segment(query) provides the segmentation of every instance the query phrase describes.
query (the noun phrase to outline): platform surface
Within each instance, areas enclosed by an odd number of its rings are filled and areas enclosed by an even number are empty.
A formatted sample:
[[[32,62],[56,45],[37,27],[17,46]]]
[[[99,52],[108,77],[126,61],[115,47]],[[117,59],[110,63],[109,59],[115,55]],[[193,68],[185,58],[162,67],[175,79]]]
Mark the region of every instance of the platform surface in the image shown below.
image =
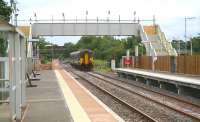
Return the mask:
[[[80,84],[68,73],[64,70],[46,70],[41,72],[40,81],[32,81],[32,85],[37,85],[37,87],[30,87],[26,88],[27,96],[27,106],[25,110],[24,115],[21,122],[73,122],[71,121],[78,122],[112,122],[123,121],[122,119],[106,106],[102,103],[86,89]]]
[[[93,95],[83,86],[69,73],[64,70],[59,70],[59,71],[55,71],[57,75],[58,73],[59,72],[61,74],[63,79],[60,80],[64,80],[69,88],[73,94],[75,98],[85,113],[88,118],[87,120],[84,120],[84,122],[88,121],[95,122],[115,122],[119,121],[123,122],[123,120],[116,114],[104,104]],[[71,108],[72,113],[78,113],[81,110],[77,110],[73,109],[73,103],[69,104],[68,103],[69,109]],[[76,119],[77,119],[77,115],[73,114],[72,115],[72,117]],[[83,121],[83,116],[80,121],[81,122]],[[67,96],[69,96],[68,94],[67,92]],[[77,121],[79,121],[78,119]]]
[[[4,104],[0,104],[0,122],[10,122],[11,118],[10,120],[11,116],[10,118],[9,104],[7,103],[2,103]]]
[[[119,67],[118,69],[117,67],[116,72],[123,72],[129,74],[136,74],[144,76],[149,77],[160,79],[176,82],[177,82],[177,84],[179,83],[183,85],[190,86],[197,88],[200,88],[200,77],[194,77],[190,76],[192,77],[181,75],[174,74],[170,73],[172,74],[167,73],[155,72],[147,70],[137,69],[120,68]]]
[[[50,70],[45,70],[47,71],[41,71],[41,77],[40,75],[41,80],[39,81],[32,81],[32,84],[37,85],[37,87],[29,87],[26,89],[27,103],[27,107],[25,110],[24,117],[23,115],[22,122],[70,122],[72,121],[70,113],[65,103],[65,101],[59,86],[57,80],[56,76],[54,72]]]

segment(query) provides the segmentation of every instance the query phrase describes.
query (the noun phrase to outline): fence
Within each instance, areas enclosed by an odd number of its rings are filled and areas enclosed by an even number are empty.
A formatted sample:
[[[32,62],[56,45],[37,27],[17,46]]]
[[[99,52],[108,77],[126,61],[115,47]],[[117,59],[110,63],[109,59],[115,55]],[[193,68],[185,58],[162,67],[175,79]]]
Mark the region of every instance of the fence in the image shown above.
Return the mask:
[[[154,61],[153,62],[153,58],[149,56],[143,56],[135,57],[135,66],[133,67],[138,68],[150,70],[153,70],[153,66],[156,72],[157,71],[162,71],[176,73],[190,74],[195,75],[200,75],[200,55],[195,55],[193,56],[176,56],[178,57],[170,56],[158,56],[156,60]]]

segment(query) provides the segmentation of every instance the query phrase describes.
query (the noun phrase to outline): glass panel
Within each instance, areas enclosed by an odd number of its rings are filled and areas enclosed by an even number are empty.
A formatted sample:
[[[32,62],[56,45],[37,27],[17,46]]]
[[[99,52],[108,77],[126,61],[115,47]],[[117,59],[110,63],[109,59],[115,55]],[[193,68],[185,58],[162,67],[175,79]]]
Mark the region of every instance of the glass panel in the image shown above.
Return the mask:
[[[8,55],[8,40],[7,42],[8,33],[4,32],[0,32],[0,121],[5,122],[9,121],[11,117],[10,116],[11,113],[10,108],[10,104],[6,104],[9,102],[10,89],[9,72]]]
[[[8,55],[8,43],[6,35],[4,33],[0,33],[0,57],[7,57]]]

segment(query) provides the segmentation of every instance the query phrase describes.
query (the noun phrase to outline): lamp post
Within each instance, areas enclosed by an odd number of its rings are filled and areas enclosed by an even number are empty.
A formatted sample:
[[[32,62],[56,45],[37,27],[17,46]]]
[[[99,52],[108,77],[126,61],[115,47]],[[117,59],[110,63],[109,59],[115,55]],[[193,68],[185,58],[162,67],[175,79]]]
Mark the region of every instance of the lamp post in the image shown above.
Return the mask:
[[[110,13],[110,9],[108,12],[108,16],[107,20],[109,23]]]
[[[185,39],[185,44],[187,40],[187,21],[189,20],[196,19],[196,17],[185,17],[185,37],[184,35]],[[190,53],[192,56],[192,41],[190,41]],[[187,46],[185,46],[185,49],[187,49]]]
[[[87,21],[88,17],[87,19],[88,14],[88,10],[86,10],[86,24],[87,22]]]
[[[134,11],[134,23],[136,23],[136,11]]]
[[[65,23],[65,14],[63,12],[62,15],[64,23]]]

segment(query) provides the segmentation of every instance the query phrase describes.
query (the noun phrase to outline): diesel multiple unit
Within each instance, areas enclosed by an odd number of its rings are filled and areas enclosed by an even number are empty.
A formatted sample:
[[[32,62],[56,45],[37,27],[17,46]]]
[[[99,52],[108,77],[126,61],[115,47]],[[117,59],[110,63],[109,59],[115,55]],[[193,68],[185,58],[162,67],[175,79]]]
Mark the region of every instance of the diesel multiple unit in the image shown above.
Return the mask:
[[[70,55],[71,61],[70,61],[72,66],[81,70],[90,71],[92,69],[93,65],[93,52],[91,50],[87,49],[82,49],[84,50],[77,51],[70,53]]]

